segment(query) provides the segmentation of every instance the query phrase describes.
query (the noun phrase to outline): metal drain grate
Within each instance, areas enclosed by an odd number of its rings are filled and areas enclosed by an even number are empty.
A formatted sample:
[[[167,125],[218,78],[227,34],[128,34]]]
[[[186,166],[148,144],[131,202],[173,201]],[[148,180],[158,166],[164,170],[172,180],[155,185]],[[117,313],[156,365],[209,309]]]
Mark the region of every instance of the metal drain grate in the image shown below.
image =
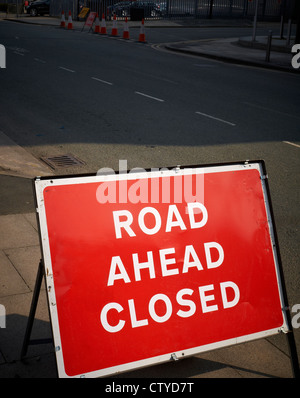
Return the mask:
[[[70,154],[64,154],[66,155],[53,156],[45,157],[41,157],[41,161],[42,160],[53,169],[70,167],[75,166],[82,166],[86,164],[81,160],[75,157],[74,155]]]

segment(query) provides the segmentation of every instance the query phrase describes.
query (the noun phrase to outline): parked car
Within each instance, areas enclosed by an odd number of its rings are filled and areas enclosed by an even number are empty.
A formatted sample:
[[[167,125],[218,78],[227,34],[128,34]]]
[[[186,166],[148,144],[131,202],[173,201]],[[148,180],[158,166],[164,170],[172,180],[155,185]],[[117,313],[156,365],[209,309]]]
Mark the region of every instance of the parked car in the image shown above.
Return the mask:
[[[119,17],[125,17],[130,15],[130,7],[132,3],[132,1],[124,1],[117,3],[108,7],[107,8],[107,12],[109,17],[112,17],[114,14]]]
[[[156,2],[156,11],[158,15],[162,15],[161,16],[166,14],[167,12],[167,2],[165,1],[159,1],[161,2]]]
[[[148,1],[146,0],[142,1],[139,0],[132,2],[130,8],[133,9],[143,9],[144,11],[144,17],[148,18],[149,17],[154,17],[163,15],[166,11],[167,7],[166,2],[162,2]]]
[[[50,10],[50,0],[39,0],[31,2],[30,2],[28,6],[26,8],[25,6],[26,12],[32,16],[35,16],[40,15],[49,14]]]

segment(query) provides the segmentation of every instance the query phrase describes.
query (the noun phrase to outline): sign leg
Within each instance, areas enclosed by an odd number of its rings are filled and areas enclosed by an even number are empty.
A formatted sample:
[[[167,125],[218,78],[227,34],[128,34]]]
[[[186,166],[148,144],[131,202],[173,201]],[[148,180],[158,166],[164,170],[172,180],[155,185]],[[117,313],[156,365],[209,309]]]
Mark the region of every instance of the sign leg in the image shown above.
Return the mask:
[[[39,263],[35,285],[30,311],[29,315],[25,334],[21,353],[21,358],[22,360],[25,356],[27,352],[28,346],[30,343],[30,338],[34,320],[36,310],[38,302],[39,295],[42,281],[43,280],[44,272],[43,260],[41,259]]]
[[[300,373],[298,357],[297,352],[293,330],[291,330],[287,335],[288,344],[290,353],[291,365],[293,373],[294,378],[300,378]]]

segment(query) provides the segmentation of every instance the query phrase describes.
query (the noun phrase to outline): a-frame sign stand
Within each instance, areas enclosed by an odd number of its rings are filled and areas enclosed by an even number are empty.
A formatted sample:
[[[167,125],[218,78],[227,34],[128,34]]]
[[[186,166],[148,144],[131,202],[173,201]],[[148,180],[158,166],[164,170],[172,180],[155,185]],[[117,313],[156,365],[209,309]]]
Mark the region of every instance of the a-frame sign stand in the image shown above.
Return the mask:
[[[292,327],[290,331],[290,332],[287,333],[288,347],[289,347],[290,357],[294,378],[300,378],[300,371],[298,358],[296,345],[294,335]]]
[[[26,329],[23,343],[21,353],[21,360],[23,360],[27,353],[28,347],[30,345],[34,345],[52,343],[54,338],[40,339],[36,339],[30,340],[30,338],[34,321],[37,306],[41,287],[42,281],[44,277],[44,266],[42,258],[39,263],[36,279],[29,316]]]

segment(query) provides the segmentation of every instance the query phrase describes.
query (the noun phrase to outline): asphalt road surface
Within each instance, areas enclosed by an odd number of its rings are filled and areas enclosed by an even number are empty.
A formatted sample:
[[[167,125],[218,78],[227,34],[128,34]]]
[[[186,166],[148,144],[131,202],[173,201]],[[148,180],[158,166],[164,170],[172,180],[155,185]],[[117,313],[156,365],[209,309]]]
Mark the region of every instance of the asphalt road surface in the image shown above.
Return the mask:
[[[198,57],[185,56],[162,51],[153,45],[161,42],[194,39],[197,31],[189,29],[174,30],[166,29],[160,36],[157,29],[145,45],[134,40],[126,41],[77,32],[62,31],[56,28],[35,26],[0,21],[0,41],[7,49],[7,67],[0,72],[0,130],[6,135],[37,158],[71,153],[84,162],[85,166],[55,169],[54,174],[66,174],[94,172],[105,166],[118,170],[120,159],[127,160],[128,168],[139,167],[148,168],[181,165],[215,163],[251,159],[264,159],[267,167],[290,305],[300,303],[299,248],[299,186],[300,122],[299,105],[300,77],[294,74],[227,64]],[[232,30],[206,29],[205,36],[218,37],[232,36]],[[299,351],[300,343],[299,329],[295,331]],[[280,344],[279,340],[274,339],[275,344]],[[14,186],[6,181],[6,186]]]

